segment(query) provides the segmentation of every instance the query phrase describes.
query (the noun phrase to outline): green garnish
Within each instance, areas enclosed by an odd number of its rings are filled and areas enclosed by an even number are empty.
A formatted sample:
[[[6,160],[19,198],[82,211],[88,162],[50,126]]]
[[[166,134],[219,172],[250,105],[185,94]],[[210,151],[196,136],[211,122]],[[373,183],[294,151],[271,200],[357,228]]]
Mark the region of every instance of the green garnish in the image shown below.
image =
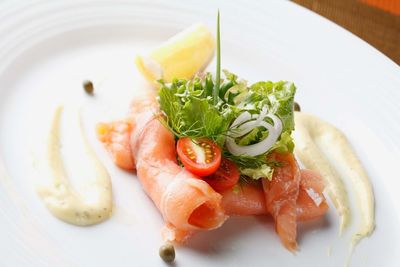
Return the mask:
[[[279,163],[268,161],[268,154],[273,151],[284,152],[292,152],[294,147],[291,133],[294,128],[293,105],[296,88],[293,83],[282,81],[278,82],[264,81],[258,82],[248,86],[247,81],[239,79],[238,76],[223,69],[224,79],[220,75],[220,18],[218,10],[217,21],[217,62],[215,81],[211,73],[195,76],[192,80],[180,79],[175,79],[170,83],[165,83],[161,80],[158,100],[163,115],[160,120],[177,138],[188,137],[192,139],[203,137],[210,138],[222,148],[223,156],[235,162],[241,171],[242,176],[257,179],[264,177],[271,180],[274,167],[279,165]],[[232,123],[238,116],[244,112],[256,115],[260,114],[263,109],[279,118],[282,124],[282,130],[275,144],[266,152],[258,156],[242,155],[236,156],[230,153],[224,144],[227,137],[232,137],[236,130]],[[259,143],[270,135],[268,130],[261,125],[242,136],[234,137],[236,144],[246,146]],[[269,117],[264,117],[264,121],[269,124],[273,123]]]
[[[256,169],[261,167],[262,165],[267,164],[267,157],[263,154],[255,157],[244,155],[239,156],[235,156],[229,153],[228,151],[224,150],[223,156],[233,161],[237,164],[239,168],[249,168]]]
[[[240,170],[242,175],[244,175],[252,178],[256,180],[263,178],[268,178],[266,179],[271,180],[272,178],[274,168],[266,164],[264,164],[259,167],[259,168],[256,169],[252,168],[241,168]]]
[[[234,117],[234,113],[230,109],[225,110],[222,106],[222,100],[217,96],[218,104],[214,105],[213,97],[210,88],[214,88],[214,84],[211,73],[207,73],[205,78],[196,77],[192,80],[176,79],[170,84],[161,83],[161,87],[159,93],[159,101],[161,109],[167,117],[161,121],[178,137],[189,137],[193,139],[201,137],[206,137],[210,138],[222,147],[226,136],[228,132],[230,123]]]
[[[216,66],[216,80],[213,93],[214,105],[217,105],[218,101],[219,92],[220,86],[220,72],[221,72],[220,68],[221,64],[220,45],[220,13],[218,9],[217,18],[217,46],[216,61],[217,59]]]
[[[283,82],[259,82],[247,87],[247,81],[239,80],[237,76],[224,70],[225,77],[221,82],[217,105],[214,105],[213,93],[214,83],[211,73],[207,73],[204,77],[196,77],[191,80],[175,79],[172,83],[166,84],[160,81],[159,101],[161,110],[166,116],[160,120],[177,138],[188,137],[194,139],[202,137],[209,137],[222,148],[224,157],[228,158],[237,164],[241,170],[246,169],[245,172],[253,178],[258,179],[261,172],[252,172],[248,169],[262,169],[263,173],[268,173],[264,165],[271,166],[266,157],[271,151],[286,152],[293,152],[294,145],[291,135],[294,126],[293,117],[293,101],[295,90],[293,83]],[[226,137],[233,131],[230,127],[234,119],[243,112],[247,111],[253,114],[258,114],[264,106],[273,112],[282,120],[283,130],[279,139],[267,153],[256,156],[241,155],[237,156],[232,155],[224,146]],[[257,127],[249,133],[237,139],[237,144],[244,145],[258,143],[268,136],[268,131],[261,127]]]

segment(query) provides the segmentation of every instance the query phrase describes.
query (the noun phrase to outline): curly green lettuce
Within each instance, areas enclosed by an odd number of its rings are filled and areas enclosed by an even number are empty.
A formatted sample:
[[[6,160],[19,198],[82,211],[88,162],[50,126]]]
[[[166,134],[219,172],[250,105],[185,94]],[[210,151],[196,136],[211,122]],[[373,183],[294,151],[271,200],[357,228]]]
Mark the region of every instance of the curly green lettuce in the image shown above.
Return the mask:
[[[181,79],[176,79],[171,83],[167,84],[162,81],[158,96],[160,107],[165,116],[162,118],[162,122],[174,133],[177,138],[186,137],[192,138],[207,137],[216,142],[222,149],[223,155],[233,161],[239,166],[242,175],[255,179],[265,178],[272,179],[273,167],[268,160],[268,154],[274,151],[282,152],[293,151],[294,145],[291,133],[294,128],[293,106],[296,89],[293,83],[282,81],[276,83],[269,81],[258,82],[249,86],[245,80],[241,80],[234,74],[224,70],[225,78],[220,81],[217,102],[213,96],[215,83],[210,73],[189,80]],[[245,155],[241,156],[234,156],[224,147],[225,139],[230,133],[230,126],[237,116],[245,111],[255,114],[260,113],[263,108],[267,108],[269,112],[275,114],[282,122],[283,130],[275,145],[266,153],[254,157]],[[268,136],[268,131],[263,127],[257,127],[245,135],[235,139],[238,144],[244,146],[260,142]]]

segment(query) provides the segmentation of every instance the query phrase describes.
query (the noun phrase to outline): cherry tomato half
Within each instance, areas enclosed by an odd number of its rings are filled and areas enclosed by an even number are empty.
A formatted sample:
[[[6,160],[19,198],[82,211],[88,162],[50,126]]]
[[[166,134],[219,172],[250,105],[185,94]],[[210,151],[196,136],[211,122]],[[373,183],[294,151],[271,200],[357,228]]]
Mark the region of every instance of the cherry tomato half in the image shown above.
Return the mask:
[[[202,178],[216,191],[221,192],[231,188],[236,185],[238,181],[240,176],[240,172],[238,166],[237,168],[236,164],[229,160],[223,157],[220,166],[217,171],[213,174],[207,177]]]
[[[186,169],[194,174],[202,177],[207,176],[214,173],[219,168],[221,161],[221,149],[211,140],[207,138],[201,138],[194,141],[187,137],[179,139],[177,143],[177,152],[180,159]]]

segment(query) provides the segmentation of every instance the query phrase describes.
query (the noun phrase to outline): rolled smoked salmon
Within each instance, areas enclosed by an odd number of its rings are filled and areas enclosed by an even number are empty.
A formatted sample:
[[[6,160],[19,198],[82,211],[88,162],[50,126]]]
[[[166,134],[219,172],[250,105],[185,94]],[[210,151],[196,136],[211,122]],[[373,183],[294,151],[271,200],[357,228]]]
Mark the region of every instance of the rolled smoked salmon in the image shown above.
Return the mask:
[[[135,168],[135,164],[133,160],[130,142],[130,135],[132,131],[132,125],[127,121],[115,121],[117,122],[105,123],[99,123],[96,128],[97,134],[98,139],[103,142],[106,148],[109,152],[113,160],[116,165],[123,169],[129,170],[133,170]]]
[[[182,242],[194,232],[201,230],[208,230],[216,228],[222,225],[227,218],[221,204],[221,200],[222,196],[216,192],[205,182],[178,165],[176,161],[175,139],[172,133],[166,128],[161,123],[155,115],[158,111],[155,107],[157,106],[154,98],[147,97],[136,101],[132,104],[131,115],[132,124],[135,126],[131,133],[131,137],[130,141],[133,161],[137,171],[137,175],[145,191],[149,196],[162,214],[167,226],[163,231],[163,236],[169,241]]]
[[[275,221],[275,227],[283,245],[289,250],[293,251],[297,250],[297,244],[296,240],[297,232],[297,200],[299,192],[300,178],[300,171],[293,154],[291,153],[275,153],[270,157],[274,160],[283,164],[281,167],[275,167],[272,180],[263,179],[262,181],[265,194],[267,209],[273,217]]]
[[[300,171],[301,173],[300,189],[297,201],[297,221],[304,221],[313,220],[322,216],[326,213],[328,209],[328,205],[324,196],[323,193],[325,186],[322,178],[317,172],[304,169]]]
[[[239,183],[236,190],[230,189],[220,194],[214,191],[207,183],[178,165],[176,161],[176,153],[174,135],[161,124],[154,114],[158,114],[158,107],[153,95],[133,102],[128,120],[97,124],[98,139],[103,142],[106,148],[110,153],[116,165],[127,170],[132,170],[136,168],[139,179],[144,189],[160,211],[166,223],[162,231],[163,238],[168,241],[183,242],[197,231],[217,228],[225,221],[228,215],[238,215],[242,216],[271,214],[275,220],[277,232],[286,248],[292,251],[297,249],[296,236],[297,221],[314,220],[324,215],[329,207],[322,193],[324,188],[323,181],[318,173],[307,170],[300,171],[293,155],[289,153],[283,154],[274,153],[271,157],[278,162],[282,162],[283,166],[275,168],[272,181],[265,180]]]
[[[238,215],[242,216],[251,215],[263,215],[268,214],[265,202],[265,197],[262,186],[260,180],[255,182],[249,183],[245,182],[241,183],[237,186],[237,190],[230,189],[226,191],[221,193],[223,197],[222,200],[222,204],[227,214],[232,215]]]
[[[271,182],[263,178],[262,182],[265,194],[267,211],[272,215],[275,220],[276,230],[284,246],[289,250],[293,252],[297,249],[297,244],[296,240],[297,232],[297,221],[304,221],[317,219],[322,216],[327,212],[328,208],[325,198],[322,193],[324,189],[324,184],[322,178],[318,173],[308,170],[299,170],[299,168],[293,154],[289,153],[281,154],[275,153],[270,157],[274,160],[284,165],[275,168],[272,180]]]
[[[232,215],[246,216],[253,215],[265,215],[269,214],[265,201],[265,196],[261,182],[261,181],[246,183],[248,182],[239,183],[237,190],[228,190],[222,193],[222,204],[227,214]],[[297,221],[305,221],[318,219],[318,218],[323,216],[328,210],[328,206],[325,198],[322,193],[324,189],[324,184],[321,176],[316,172],[308,170],[301,170],[301,177],[298,197],[296,203]],[[320,202],[319,205],[309,196],[310,190]]]

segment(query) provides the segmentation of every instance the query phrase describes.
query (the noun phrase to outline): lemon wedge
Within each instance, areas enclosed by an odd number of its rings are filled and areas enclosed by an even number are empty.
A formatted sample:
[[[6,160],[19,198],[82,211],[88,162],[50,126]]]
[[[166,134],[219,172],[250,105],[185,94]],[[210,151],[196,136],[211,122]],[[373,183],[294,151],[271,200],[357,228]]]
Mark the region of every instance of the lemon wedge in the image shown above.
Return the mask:
[[[139,70],[147,80],[153,83],[162,78],[166,82],[170,82],[175,78],[191,79],[196,73],[204,69],[209,63],[213,56],[215,48],[215,41],[210,31],[203,24],[197,24],[192,26],[172,37],[149,53],[147,56],[136,56],[136,64]]]

